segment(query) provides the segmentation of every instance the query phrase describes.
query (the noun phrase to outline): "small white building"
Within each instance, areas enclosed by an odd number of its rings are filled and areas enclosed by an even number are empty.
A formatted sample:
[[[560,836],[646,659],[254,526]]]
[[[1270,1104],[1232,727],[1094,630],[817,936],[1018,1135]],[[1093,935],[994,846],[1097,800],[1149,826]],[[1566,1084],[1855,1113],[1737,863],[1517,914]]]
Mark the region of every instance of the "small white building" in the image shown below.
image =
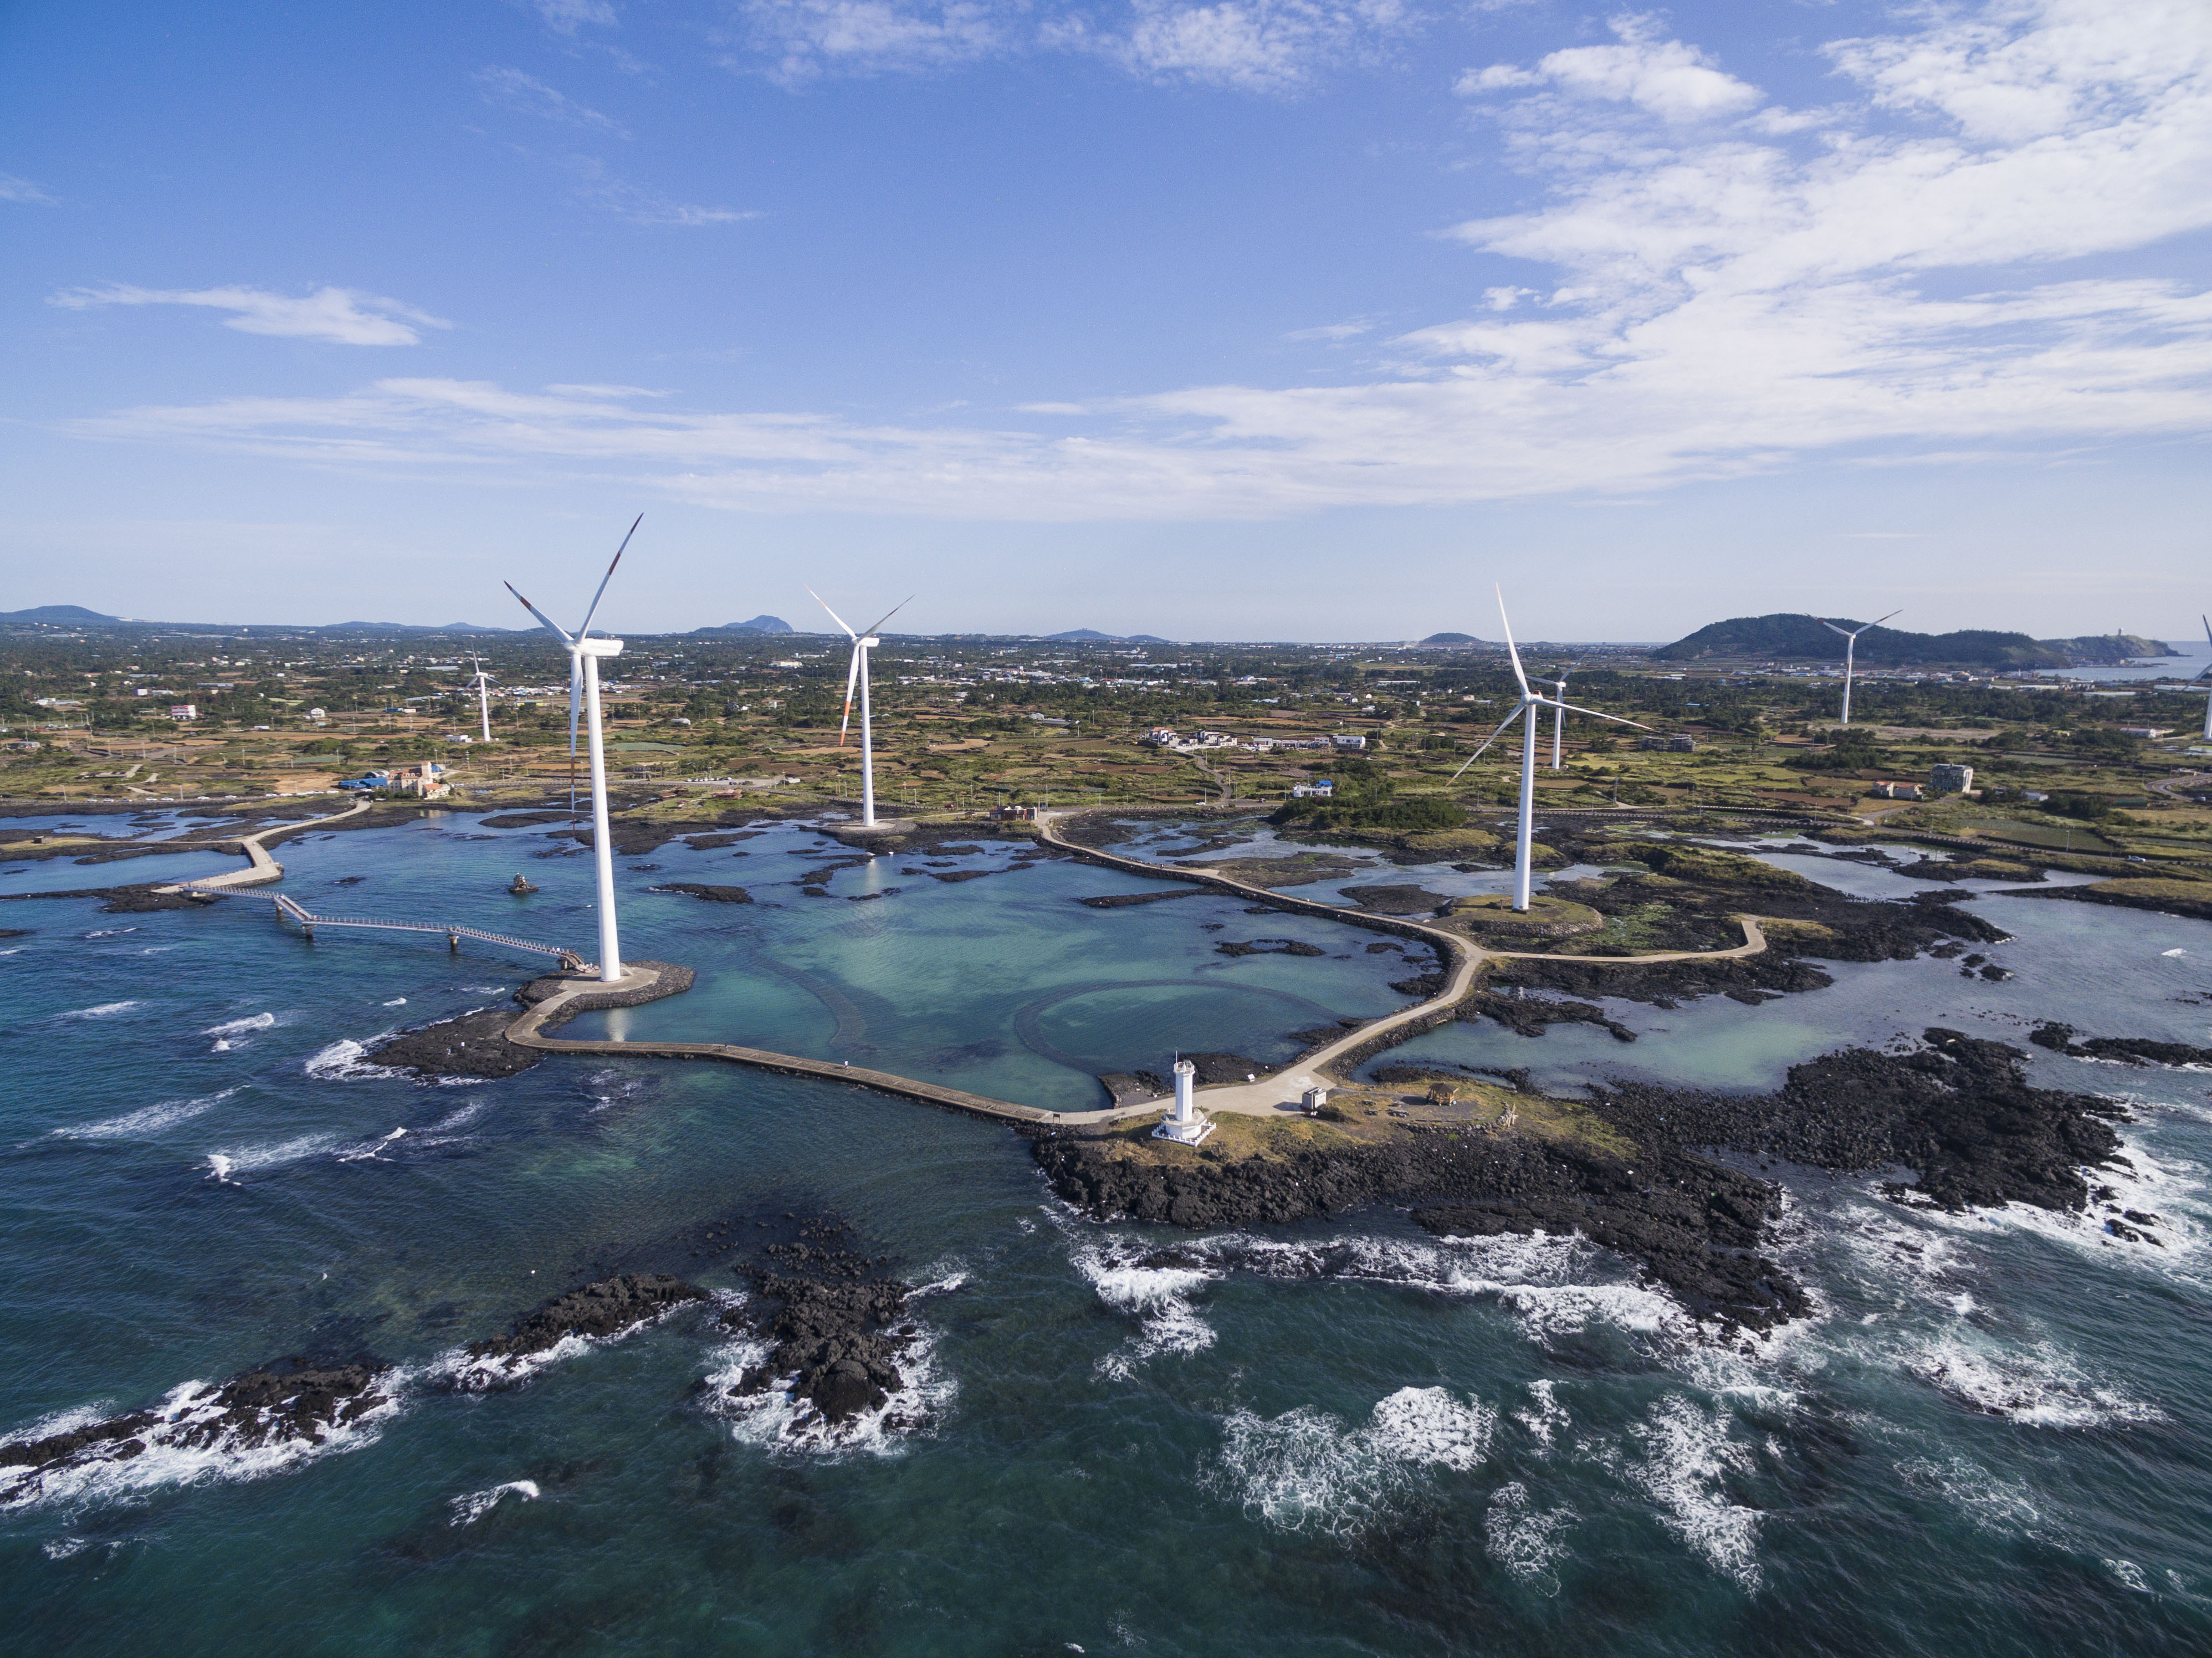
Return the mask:
[[[1366,735],[1357,733],[1337,733],[1330,738],[1334,747],[1344,750],[1362,750],[1368,745]]]
[[[1937,795],[1969,793],[1973,787],[1974,768],[1968,765],[1951,763],[1937,763],[1930,768],[1929,793]]]
[[[1334,787],[1332,780],[1322,779],[1310,782],[1294,785],[1291,790],[1292,799],[1315,798],[1321,799],[1333,799]]]
[[[167,715],[173,720],[181,721],[197,720],[198,714],[196,705],[188,703],[171,705]]]

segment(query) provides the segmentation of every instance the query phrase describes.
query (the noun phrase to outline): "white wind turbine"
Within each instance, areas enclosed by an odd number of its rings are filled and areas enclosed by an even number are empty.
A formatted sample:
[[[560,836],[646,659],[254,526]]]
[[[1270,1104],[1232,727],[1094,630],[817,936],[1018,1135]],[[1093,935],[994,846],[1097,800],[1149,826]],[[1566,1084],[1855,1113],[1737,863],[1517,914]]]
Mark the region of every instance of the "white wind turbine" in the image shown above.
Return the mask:
[[[1540,737],[1540,710],[1547,708],[1562,712],[1571,711],[1642,730],[1651,729],[1637,722],[1541,696],[1532,689],[1519,658],[1505,612],[1501,587],[1498,593],[1501,616],[1514,672],[1522,691],[1519,704],[1454,774],[1453,782],[1519,719],[1527,720],[1522,744],[1522,770],[1518,813],[1514,908],[1523,913],[1531,908],[1531,865],[1535,748]]]
[[[572,766],[576,749],[580,708],[587,719],[589,762],[593,815],[593,842],[597,871],[599,978],[611,983],[623,977],[617,933],[597,661],[618,655],[624,646],[619,639],[589,637],[590,628],[604,592],[642,517],[640,513],[610,565],[580,626],[572,636],[541,612],[510,583],[504,584],[540,623],[559,638],[570,655],[570,722]]]
[[[1535,683],[1553,685],[1559,702],[1553,724],[1553,741],[1550,768],[1556,771],[1562,768],[1562,750],[1564,721],[1565,708],[1565,701],[1568,683],[1568,676],[1577,664],[1571,664],[1560,670],[1559,677],[1555,680],[1539,680]]]
[[[876,827],[872,758],[872,722],[866,652],[881,645],[876,631],[914,596],[896,605],[863,632],[856,633],[810,586],[806,590],[853,641],[839,746],[842,749],[849,726],[856,683],[860,702],[863,774],[862,827]]]
[[[476,686],[479,695],[482,720],[482,740],[488,744],[492,741],[489,710],[489,683],[494,677],[489,675],[483,669],[480,658],[472,654],[471,660],[477,670],[469,681]]]
[[[1859,635],[1901,613],[1901,610],[1853,629],[1846,629],[1824,618],[1816,618],[1832,631],[1846,638],[1846,674],[1843,696],[1840,724],[1847,727],[1850,722],[1850,694],[1853,682],[1856,641]]]
[[[2212,697],[2208,697],[2203,732],[2204,741],[2212,742]],[[2208,662],[2207,666],[2192,677],[2191,683],[2201,683],[2212,674],[2212,662]],[[2212,616],[2202,616],[2209,646],[2212,646]]]

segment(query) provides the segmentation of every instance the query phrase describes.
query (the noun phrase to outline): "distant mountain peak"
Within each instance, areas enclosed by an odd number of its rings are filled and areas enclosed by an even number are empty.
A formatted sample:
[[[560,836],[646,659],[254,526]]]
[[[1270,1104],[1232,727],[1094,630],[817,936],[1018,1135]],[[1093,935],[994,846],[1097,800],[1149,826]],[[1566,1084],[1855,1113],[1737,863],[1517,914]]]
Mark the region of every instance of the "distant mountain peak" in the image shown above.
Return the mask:
[[[0,613],[0,623],[76,624],[118,623],[123,619],[71,604],[40,606],[9,612]]]
[[[791,634],[796,631],[787,622],[780,617],[765,613],[744,622],[705,627],[692,630],[694,635],[778,635]]]

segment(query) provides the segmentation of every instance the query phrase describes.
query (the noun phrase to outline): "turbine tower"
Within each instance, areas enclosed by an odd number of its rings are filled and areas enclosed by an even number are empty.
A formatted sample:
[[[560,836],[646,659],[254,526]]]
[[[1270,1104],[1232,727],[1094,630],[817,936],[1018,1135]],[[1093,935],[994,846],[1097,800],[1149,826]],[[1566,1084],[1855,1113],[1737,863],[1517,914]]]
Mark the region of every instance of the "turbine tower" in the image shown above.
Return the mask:
[[[1859,635],[1901,613],[1901,610],[1853,629],[1842,627],[1824,618],[1816,618],[1832,631],[1846,637],[1846,670],[1840,724],[1847,727],[1850,722],[1850,695],[1853,680],[1856,640]]]
[[[476,685],[479,695],[482,720],[482,740],[488,744],[492,741],[489,708],[489,682],[494,677],[483,670],[480,659],[472,654],[471,660],[477,669],[470,682]]]
[[[1518,720],[1526,720],[1522,744],[1522,769],[1518,810],[1514,910],[1525,913],[1531,908],[1531,877],[1535,749],[1540,738],[1540,711],[1548,707],[1562,714],[1569,710],[1641,730],[1651,729],[1638,722],[1546,698],[1533,690],[1521,663],[1505,612],[1501,587],[1498,592],[1499,606],[1513,670],[1522,694],[1517,706],[1453,776],[1454,782]]]
[[[586,718],[598,896],[599,969],[600,981],[611,983],[623,977],[617,934],[598,669],[599,659],[617,656],[624,647],[619,639],[590,637],[591,624],[608,583],[641,518],[641,513],[618,549],[578,630],[572,636],[541,612],[510,583],[505,584],[533,617],[561,641],[570,657],[570,722],[572,766],[576,750],[580,708]]]
[[[876,631],[914,597],[902,602],[864,631],[857,634],[809,586],[808,592],[853,641],[839,747],[843,748],[850,724],[853,702],[856,683],[860,702],[863,775],[862,828],[877,827],[872,766],[872,719],[866,653],[882,643]]]

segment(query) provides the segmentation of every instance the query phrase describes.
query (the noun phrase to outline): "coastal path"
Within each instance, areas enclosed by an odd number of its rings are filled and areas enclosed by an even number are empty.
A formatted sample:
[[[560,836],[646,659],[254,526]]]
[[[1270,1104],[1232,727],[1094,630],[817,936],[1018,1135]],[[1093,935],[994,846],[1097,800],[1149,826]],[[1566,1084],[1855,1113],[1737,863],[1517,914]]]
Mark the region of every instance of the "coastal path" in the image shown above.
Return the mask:
[[[278,824],[239,839],[241,850],[249,861],[245,869],[155,889],[161,892],[194,891],[216,894],[242,887],[267,884],[281,879],[284,870],[261,844],[265,836],[295,833],[303,829],[348,819],[368,810],[371,803],[363,799],[343,812],[301,823]]]
[[[1337,922],[1418,938],[1443,951],[1454,964],[1443,989],[1425,1000],[1347,1031],[1345,1035],[1306,1054],[1289,1068],[1243,1084],[1215,1084],[1201,1090],[1207,1110],[1269,1115],[1296,1105],[1306,1089],[1340,1087],[1343,1080],[1330,1066],[1382,1037],[1413,1026],[1409,1035],[1447,1022],[1487,963],[1521,958],[1613,965],[1641,965],[1690,959],[1718,960],[1760,954],[1769,946],[1755,917],[1737,915],[1746,938],[1742,944],[1716,951],[1670,951],[1629,957],[1602,957],[1487,950],[1459,933],[1403,918],[1373,915],[1310,899],[1300,898],[1196,868],[1162,865],[1068,841],[1057,832],[1058,821],[1076,814],[1066,811],[1038,813],[1039,836],[1079,859],[1144,877],[1192,883],[1255,900],[1273,908],[1325,917]],[[1094,1112],[1065,1114],[1061,1121],[1112,1121],[1159,1110],[1160,1101]]]
[[[665,993],[659,987],[660,963],[631,963],[623,980],[611,984],[582,979],[528,1007],[505,1033],[507,1042],[544,1052],[618,1057],[716,1060],[783,1074],[847,1084],[977,1116],[1015,1122],[1054,1124],[1103,1120],[1113,1113],[1059,1113],[869,1068],[720,1042],[571,1040],[544,1035],[542,1028],[550,1020],[596,1008],[635,1005]]]

